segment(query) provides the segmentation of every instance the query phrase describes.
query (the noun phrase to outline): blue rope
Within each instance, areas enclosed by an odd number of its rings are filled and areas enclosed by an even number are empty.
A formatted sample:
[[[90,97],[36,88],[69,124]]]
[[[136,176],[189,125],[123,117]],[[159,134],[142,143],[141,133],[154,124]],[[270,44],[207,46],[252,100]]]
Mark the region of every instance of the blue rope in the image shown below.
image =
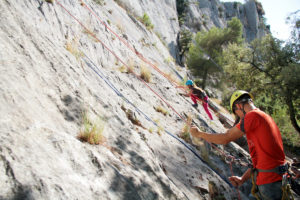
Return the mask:
[[[228,181],[227,180],[225,177],[212,168],[210,168],[207,162],[201,158],[201,156],[196,152],[192,146],[190,146],[185,142],[184,141],[173,134],[165,130],[165,132],[177,140],[181,143],[188,149],[198,158],[204,163],[219,176],[232,188],[233,187],[231,183]]]
[[[147,120],[153,122],[156,126],[157,124],[153,121],[145,114],[139,109],[130,101],[110,82],[101,71],[91,60],[91,59],[84,54],[86,58],[87,57],[89,61],[90,62],[86,61],[83,57],[84,62],[102,79],[114,92],[129,104],[133,106],[137,112],[143,115]],[[91,63],[97,68],[92,67],[90,63]]]
[[[121,97],[129,104],[133,107],[134,107],[136,111],[144,116],[147,120],[151,122],[156,126],[158,126],[158,124],[150,118],[142,111],[138,108],[121,93],[105,76],[97,66],[93,62],[88,56],[84,54],[84,55],[88,60],[88,61],[84,58],[82,58],[87,65],[114,91],[117,95]],[[181,139],[176,136],[170,132],[166,130],[164,131],[169,135],[174,138],[181,143],[188,149],[198,158],[204,163],[220,177],[232,188],[233,187],[231,183],[227,181],[225,177],[224,177],[215,170],[212,168],[210,168],[207,162],[201,158],[201,156],[195,151],[193,147],[190,146],[185,142]]]

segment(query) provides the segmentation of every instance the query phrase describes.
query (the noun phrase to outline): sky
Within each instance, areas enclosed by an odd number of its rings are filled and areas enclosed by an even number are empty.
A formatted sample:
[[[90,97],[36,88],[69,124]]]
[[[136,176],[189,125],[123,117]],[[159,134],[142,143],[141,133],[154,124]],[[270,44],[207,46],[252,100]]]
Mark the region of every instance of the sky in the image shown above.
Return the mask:
[[[272,35],[277,38],[285,41],[289,38],[291,30],[289,26],[285,23],[287,18],[289,14],[298,10],[300,10],[300,0],[257,0],[262,3],[263,8],[265,12],[265,13],[264,17],[268,20],[266,21],[270,26]],[[230,2],[237,1],[243,3],[246,1],[244,0],[219,0],[222,2]]]

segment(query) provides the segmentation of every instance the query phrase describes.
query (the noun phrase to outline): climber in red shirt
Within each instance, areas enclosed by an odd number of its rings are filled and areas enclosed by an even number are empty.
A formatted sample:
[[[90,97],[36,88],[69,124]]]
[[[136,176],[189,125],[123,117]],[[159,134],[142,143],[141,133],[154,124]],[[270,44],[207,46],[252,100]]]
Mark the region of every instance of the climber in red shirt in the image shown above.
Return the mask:
[[[191,127],[190,131],[193,136],[205,139],[206,141],[218,144],[226,144],[239,138],[246,134],[250,154],[252,161],[253,168],[249,168],[243,175],[242,177],[232,176],[229,179],[234,186],[240,186],[251,177],[251,173],[254,178],[254,189],[253,195],[261,199],[266,199],[279,200],[282,196],[282,184],[281,182],[283,174],[287,172],[287,166],[285,163],[285,157],[281,135],[277,126],[271,117],[254,106],[252,95],[246,91],[238,90],[231,95],[230,106],[233,112],[241,119],[239,123],[230,129],[224,134],[212,134],[200,131],[197,127],[193,126]]]

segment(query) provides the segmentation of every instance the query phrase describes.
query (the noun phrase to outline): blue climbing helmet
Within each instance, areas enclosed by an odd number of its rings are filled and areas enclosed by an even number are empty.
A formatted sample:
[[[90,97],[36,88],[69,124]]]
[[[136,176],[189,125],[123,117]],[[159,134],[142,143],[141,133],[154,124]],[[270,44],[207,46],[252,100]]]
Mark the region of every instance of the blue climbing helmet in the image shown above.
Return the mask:
[[[187,80],[186,83],[187,86],[192,85],[194,85],[194,82],[191,80]]]

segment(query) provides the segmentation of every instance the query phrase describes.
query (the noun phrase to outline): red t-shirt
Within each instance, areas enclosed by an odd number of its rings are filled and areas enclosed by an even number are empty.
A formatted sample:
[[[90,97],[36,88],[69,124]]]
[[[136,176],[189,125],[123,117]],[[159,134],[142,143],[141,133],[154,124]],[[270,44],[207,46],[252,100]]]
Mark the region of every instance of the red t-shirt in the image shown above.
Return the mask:
[[[254,109],[246,114],[244,121],[244,128],[247,138],[249,150],[251,156],[252,162],[254,168],[267,170],[268,169],[272,169],[276,167],[285,163],[285,157],[281,135],[279,129],[271,117],[262,111],[258,109]],[[282,179],[282,176],[276,173],[272,172],[259,172],[257,178],[256,184],[261,185],[270,183],[278,181]],[[240,123],[235,127],[241,130]]]

